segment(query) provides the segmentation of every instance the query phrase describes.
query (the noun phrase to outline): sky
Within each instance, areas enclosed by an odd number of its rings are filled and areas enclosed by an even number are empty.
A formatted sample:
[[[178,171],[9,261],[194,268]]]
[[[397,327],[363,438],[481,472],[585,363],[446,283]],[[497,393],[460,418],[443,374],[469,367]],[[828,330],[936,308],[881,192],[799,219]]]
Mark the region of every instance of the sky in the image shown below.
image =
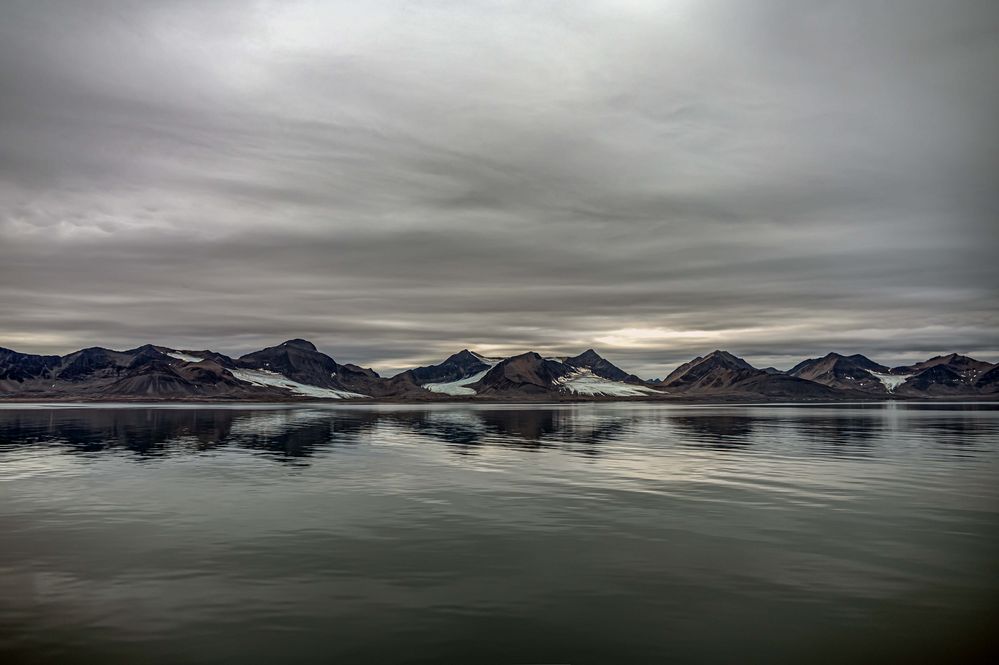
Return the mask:
[[[999,2],[673,0],[272,2],[4,0],[0,13],[0,345],[24,352],[63,354],[88,345],[128,348],[147,343],[239,354],[301,336],[339,360],[391,373],[467,348],[494,355],[528,351],[568,355],[592,347],[627,370],[652,378],[695,356],[722,347],[759,365],[782,367],[835,350],[898,365],[952,350],[999,362]]]

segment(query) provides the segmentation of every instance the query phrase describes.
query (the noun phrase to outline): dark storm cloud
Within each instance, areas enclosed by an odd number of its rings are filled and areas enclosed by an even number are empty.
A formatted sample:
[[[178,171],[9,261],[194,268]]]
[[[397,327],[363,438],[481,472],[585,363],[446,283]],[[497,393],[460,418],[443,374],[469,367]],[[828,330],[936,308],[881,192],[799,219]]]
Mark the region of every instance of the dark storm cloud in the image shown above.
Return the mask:
[[[89,343],[125,347],[148,341],[237,353],[292,337],[306,336],[339,359],[393,370],[456,350],[571,352],[594,346],[628,369],[655,376],[695,353],[726,347],[758,363],[783,365],[827,350],[864,351],[889,364],[954,349],[999,361],[998,183],[999,15],[992,2],[675,2],[580,3],[6,2],[0,13],[0,346],[60,354]]]

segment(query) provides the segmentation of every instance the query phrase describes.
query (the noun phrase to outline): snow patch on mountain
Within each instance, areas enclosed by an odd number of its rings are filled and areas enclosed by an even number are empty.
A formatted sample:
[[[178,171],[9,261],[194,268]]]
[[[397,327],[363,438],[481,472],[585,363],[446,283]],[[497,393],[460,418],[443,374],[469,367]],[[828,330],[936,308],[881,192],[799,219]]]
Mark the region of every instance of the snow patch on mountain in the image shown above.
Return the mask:
[[[288,390],[294,394],[318,398],[335,399],[363,398],[368,396],[343,390],[328,389],[301,383],[290,379],[278,373],[266,370],[238,369],[231,369],[232,374],[238,379],[255,385],[282,388]]]
[[[637,397],[660,393],[656,389],[647,387],[609,380],[598,376],[588,369],[579,369],[555,380],[555,384],[566,388],[571,392],[582,395],[620,397]]]
[[[175,351],[171,351],[166,353],[167,356],[187,362],[199,362],[204,359],[195,356]]]
[[[888,392],[894,392],[896,388],[904,383],[912,376],[912,374],[902,375],[896,375],[884,374],[871,371],[870,373],[880,381],[885,387]]]
[[[490,367],[471,376],[451,382],[439,383],[432,383],[424,384],[423,387],[432,392],[456,396],[471,396],[476,394],[476,390],[466,387],[469,385],[478,381],[484,377],[495,364],[495,362]],[[490,360],[477,356],[482,362],[490,362]]]

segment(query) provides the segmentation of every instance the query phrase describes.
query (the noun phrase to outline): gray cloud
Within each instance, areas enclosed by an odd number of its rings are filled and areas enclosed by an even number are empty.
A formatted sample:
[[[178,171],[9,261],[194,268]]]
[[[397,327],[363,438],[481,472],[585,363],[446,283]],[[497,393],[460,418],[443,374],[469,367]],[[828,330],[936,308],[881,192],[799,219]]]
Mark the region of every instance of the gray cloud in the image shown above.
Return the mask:
[[[36,352],[65,352],[91,343],[125,347],[148,341],[238,353],[296,336],[309,337],[336,358],[391,371],[460,349],[567,352],[595,346],[624,367],[652,377],[697,353],[720,347],[778,367],[826,350],[863,351],[891,364],[953,349],[999,361],[999,181],[999,79],[999,13],[992,2],[593,2],[543,3],[47,2],[4,2],[0,22],[0,345]]]

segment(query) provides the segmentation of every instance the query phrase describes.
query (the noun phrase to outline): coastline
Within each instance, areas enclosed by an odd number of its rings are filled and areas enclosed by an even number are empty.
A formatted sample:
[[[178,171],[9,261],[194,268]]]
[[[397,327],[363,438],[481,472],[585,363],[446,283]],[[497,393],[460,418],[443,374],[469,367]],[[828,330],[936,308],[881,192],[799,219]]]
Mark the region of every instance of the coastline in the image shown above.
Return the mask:
[[[0,397],[0,406],[31,404],[46,405],[153,405],[305,405],[310,404],[359,406],[370,405],[435,405],[439,404],[458,405],[553,405],[630,403],[675,405],[767,405],[790,404],[814,405],[829,404],[886,404],[890,403],[925,404],[944,403],[999,404],[999,399],[993,395],[974,395],[927,397],[902,396],[886,399],[882,396],[845,396],[840,399],[797,399],[785,397],[769,399],[753,396],[720,395],[714,396],[650,396],[622,397],[600,396],[565,396],[539,395],[536,399],[520,397],[504,399],[488,397],[466,397],[442,395],[440,399],[371,398],[357,399],[348,398],[334,399],[302,396],[279,399],[220,399],[210,398],[102,397],[53,396],[45,397]]]

